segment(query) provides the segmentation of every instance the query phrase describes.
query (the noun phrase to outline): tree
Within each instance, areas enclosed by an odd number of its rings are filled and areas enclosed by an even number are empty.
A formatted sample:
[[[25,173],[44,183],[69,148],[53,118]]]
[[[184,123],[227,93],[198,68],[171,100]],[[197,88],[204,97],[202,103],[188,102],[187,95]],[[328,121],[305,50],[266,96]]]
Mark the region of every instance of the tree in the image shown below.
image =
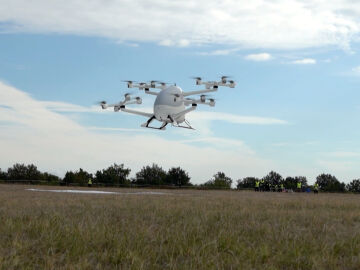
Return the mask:
[[[130,182],[127,178],[131,171],[132,170],[128,168],[124,168],[124,164],[119,165],[115,163],[114,164],[110,166],[106,169],[104,169],[101,171],[97,171],[95,180],[99,183],[122,185],[129,184]]]
[[[319,186],[321,190],[329,192],[344,192],[345,190],[345,183],[341,183],[336,177],[329,174],[322,174],[318,176],[317,175],[316,182]]]
[[[346,189],[351,192],[360,193],[360,179],[355,179],[350,182],[350,183],[346,185]]]
[[[47,172],[43,173],[42,172],[41,177],[42,179],[49,182],[59,182],[60,180],[60,178],[58,176],[51,174]]]
[[[75,176],[74,172],[70,171],[67,171],[63,179],[63,182],[68,185],[70,183],[75,183]]]
[[[224,172],[217,172],[213,177],[213,179],[211,179],[205,183],[202,185],[206,187],[213,188],[229,189],[231,188],[232,180],[231,178],[226,176]]]
[[[300,181],[302,185],[302,187],[306,187],[307,185],[307,178],[303,176],[297,176],[295,177],[286,177],[284,181],[283,180],[284,187],[288,189],[293,189],[294,191],[297,187],[297,183]]]
[[[9,180],[37,180],[41,179],[41,172],[37,170],[36,166],[32,164],[28,165],[16,163],[12,166],[14,167],[8,168],[7,174]]]
[[[166,176],[165,181],[166,184],[181,186],[186,185],[191,185],[190,180],[188,173],[179,167],[174,167],[170,169],[169,170]]]
[[[64,179],[63,178],[64,183],[68,184],[71,183],[77,183],[80,185],[86,185],[88,182],[89,178],[92,178],[92,175],[80,168],[79,171],[74,172],[70,171],[66,172]]]
[[[153,163],[151,167],[148,164],[147,166],[142,168],[139,172],[136,173],[135,184],[144,185],[160,185],[164,184],[166,176],[166,172],[159,166],[158,165]]]
[[[2,171],[0,167],[0,179],[3,180],[7,179],[7,173]]]
[[[282,182],[283,182],[283,180],[282,176],[278,173],[274,171],[272,171],[269,173],[263,178],[265,182],[265,184],[278,185]]]
[[[245,177],[247,178],[237,180],[237,189],[246,188],[254,188],[255,186],[255,182],[260,179],[253,177]]]

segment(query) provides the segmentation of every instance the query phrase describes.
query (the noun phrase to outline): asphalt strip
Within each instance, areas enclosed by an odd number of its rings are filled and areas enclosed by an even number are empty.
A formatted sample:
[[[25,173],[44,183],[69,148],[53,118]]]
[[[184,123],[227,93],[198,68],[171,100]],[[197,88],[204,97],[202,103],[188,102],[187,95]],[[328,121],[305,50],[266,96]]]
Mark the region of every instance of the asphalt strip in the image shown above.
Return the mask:
[[[58,189],[60,190],[40,189],[24,189],[30,191],[47,192],[66,193],[72,193],[91,194],[104,194],[115,195],[113,194],[122,195],[172,195],[172,193],[156,192],[151,191],[147,192],[115,192],[109,191],[89,190],[64,190]]]

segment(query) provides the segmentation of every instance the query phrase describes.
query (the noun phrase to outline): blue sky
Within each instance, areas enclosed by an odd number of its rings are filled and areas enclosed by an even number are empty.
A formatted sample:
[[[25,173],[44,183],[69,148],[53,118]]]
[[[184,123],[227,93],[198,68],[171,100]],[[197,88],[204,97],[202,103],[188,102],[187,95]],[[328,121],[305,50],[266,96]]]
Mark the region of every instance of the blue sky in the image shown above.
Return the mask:
[[[359,111],[360,59],[359,55],[360,7],[350,1],[314,1],[311,5],[305,1],[280,1],[271,4],[258,0],[255,5],[230,1],[222,3],[212,1],[200,12],[195,12],[202,1],[137,1],[136,4],[125,1],[102,2],[93,0],[92,5],[80,0],[59,8],[60,1],[37,1],[30,4],[25,1],[0,1],[0,144],[1,148],[0,167],[4,170],[15,162],[35,163],[41,169],[50,171],[62,176],[66,170],[82,167],[92,172],[116,162],[132,167],[132,176],[142,166],[155,162],[167,169],[173,166],[181,166],[188,170],[195,183],[204,182],[220,169],[235,180],[248,176],[263,176],[272,169],[285,176],[306,175],[311,184],[317,175],[324,172],[333,174],[346,183],[360,176]],[[128,79],[143,81],[154,79],[177,83],[185,91],[199,89],[190,76],[201,76],[205,79],[213,80],[222,75],[232,75],[238,86],[234,89],[223,88],[213,95],[218,101],[214,108],[200,107],[187,117],[197,131],[169,128],[164,132],[143,129],[139,126],[147,119],[137,116],[102,111],[93,104],[98,100],[119,101],[128,90],[121,80]],[[134,95],[140,95],[145,103],[136,109],[150,110],[154,98],[134,89]],[[149,6],[154,16],[148,15]],[[136,14],[130,15],[136,7]]]

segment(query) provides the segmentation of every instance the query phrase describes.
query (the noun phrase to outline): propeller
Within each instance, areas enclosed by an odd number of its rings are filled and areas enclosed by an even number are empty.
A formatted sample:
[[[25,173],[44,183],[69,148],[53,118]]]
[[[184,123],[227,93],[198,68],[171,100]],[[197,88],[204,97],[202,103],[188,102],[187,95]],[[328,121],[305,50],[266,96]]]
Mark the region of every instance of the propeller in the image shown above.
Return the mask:
[[[102,101],[98,101],[94,102],[94,105],[100,105],[108,103],[107,102],[103,100]]]
[[[125,100],[125,101],[129,101],[131,97],[130,94],[131,93],[126,93],[124,94]]]
[[[141,97],[135,97],[136,102],[137,104],[141,104],[142,102],[142,101]]]
[[[103,108],[101,109],[106,109],[106,106],[107,102],[103,100],[104,101],[95,102],[96,105],[99,105]]]
[[[215,98],[213,98],[213,95],[206,94],[202,94],[201,96],[200,94],[200,99],[202,102],[206,102],[206,98],[211,102],[215,102]]]
[[[129,91],[123,92],[123,94],[124,96],[129,95],[133,95],[138,92],[133,89],[129,89]]]
[[[212,107],[216,106],[215,105],[215,99],[211,98],[210,100],[209,98],[209,105]]]
[[[158,83],[162,85],[163,86],[167,85],[168,83],[168,85],[172,84],[176,85],[176,83],[173,83],[160,81]]]
[[[200,97],[203,96],[209,98],[209,97],[213,97],[213,95],[209,94],[201,94]]]
[[[132,84],[137,81],[129,80],[122,80],[122,81],[127,83],[127,87],[130,88],[132,88]]]
[[[157,80],[151,80],[150,82],[150,86],[153,87],[154,87],[157,85],[155,84],[160,82]]]
[[[200,85],[202,80],[202,79],[203,78],[199,77],[193,76],[195,77],[191,77],[191,78],[196,80],[196,85]]]
[[[232,76],[227,76],[225,75],[221,77],[221,81],[222,83],[226,83],[227,82],[227,78],[230,78]]]

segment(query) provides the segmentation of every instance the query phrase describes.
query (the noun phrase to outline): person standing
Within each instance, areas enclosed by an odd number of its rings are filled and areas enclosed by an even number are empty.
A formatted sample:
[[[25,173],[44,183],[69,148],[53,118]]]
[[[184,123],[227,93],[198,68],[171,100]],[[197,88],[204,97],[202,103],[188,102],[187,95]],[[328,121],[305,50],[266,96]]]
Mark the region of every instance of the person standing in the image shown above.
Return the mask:
[[[264,179],[261,179],[260,184],[260,191],[265,191],[265,183]]]
[[[318,183],[315,183],[314,186],[314,194],[317,194],[319,190],[319,186]]]
[[[297,192],[301,192],[302,190],[302,185],[301,181],[298,181],[297,184]]]
[[[260,182],[259,180],[255,180],[255,192],[259,192]]]

